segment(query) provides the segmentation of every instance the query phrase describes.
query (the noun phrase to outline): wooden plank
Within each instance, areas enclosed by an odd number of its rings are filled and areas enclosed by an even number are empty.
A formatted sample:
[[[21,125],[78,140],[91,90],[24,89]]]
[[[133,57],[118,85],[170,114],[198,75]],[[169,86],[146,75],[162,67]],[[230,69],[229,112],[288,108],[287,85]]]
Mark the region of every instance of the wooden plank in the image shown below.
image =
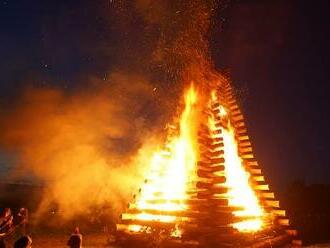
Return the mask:
[[[260,175],[256,176],[252,176],[251,179],[256,182],[264,182],[265,180],[264,176],[263,175]]]
[[[249,140],[249,136],[247,135],[237,135],[236,139],[239,141],[245,141]]]
[[[253,151],[252,147],[250,146],[243,147],[239,146],[238,149],[239,153],[243,154],[248,153],[252,153]]]
[[[225,162],[224,158],[214,158],[210,159],[210,162],[215,165],[216,164],[223,164]]]
[[[278,218],[276,221],[279,225],[284,226],[289,226],[290,225],[289,220],[290,219],[284,218]]]
[[[240,121],[242,120],[238,121],[232,121],[233,124],[235,128],[240,128],[245,127],[244,121]]]
[[[243,161],[244,165],[247,167],[254,166],[258,166],[258,162],[255,160],[245,160],[247,161]]]
[[[245,147],[252,147],[251,142],[248,140],[243,141],[239,142],[238,146],[242,148]]]
[[[225,168],[223,165],[212,166],[212,164],[208,164],[206,165],[199,165],[198,168],[202,170],[214,173],[217,172],[223,172]]]
[[[263,203],[267,206],[278,208],[280,207],[279,201],[275,200],[263,200]]]
[[[254,157],[253,153],[249,152],[245,153],[239,153],[239,156],[243,159],[253,159]]]

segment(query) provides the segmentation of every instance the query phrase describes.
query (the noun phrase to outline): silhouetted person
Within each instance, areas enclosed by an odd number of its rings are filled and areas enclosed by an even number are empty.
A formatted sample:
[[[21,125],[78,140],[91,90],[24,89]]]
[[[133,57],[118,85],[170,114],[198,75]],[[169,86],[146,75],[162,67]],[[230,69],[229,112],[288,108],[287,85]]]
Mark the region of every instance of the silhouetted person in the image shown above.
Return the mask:
[[[78,227],[76,227],[74,231],[70,237],[70,238],[67,243],[67,245],[71,248],[81,248],[82,244],[82,235],[81,235]]]
[[[26,227],[28,223],[28,210],[25,208],[20,208],[19,212],[17,214],[16,218],[14,218],[14,224],[17,230],[17,232],[15,232],[21,236],[26,235],[27,235],[27,232]]]
[[[32,241],[31,237],[30,237],[26,235],[27,236],[23,236],[17,240],[14,244],[14,248],[28,248],[32,247]]]
[[[0,217],[0,248],[5,248],[6,246],[5,239],[12,230],[13,222],[13,216],[12,216],[10,208],[6,208],[1,212]]]

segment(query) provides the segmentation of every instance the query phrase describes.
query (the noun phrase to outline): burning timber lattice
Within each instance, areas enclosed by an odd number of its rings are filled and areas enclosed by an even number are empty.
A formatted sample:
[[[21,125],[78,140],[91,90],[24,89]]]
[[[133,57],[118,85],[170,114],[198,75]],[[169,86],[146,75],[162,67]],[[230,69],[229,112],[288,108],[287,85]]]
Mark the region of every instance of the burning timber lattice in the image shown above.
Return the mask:
[[[300,247],[300,243],[295,237],[297,232],[289,226],[289,221],[265,181],[260,167],[254,157],[243,116],[235,99],[231,86],[226,82],[209,91],[210,95],[209,100],[200,108],[195,108],[197,94],[191,87],[186,97],[185,108],[179,121],[169,127],[169,135],[165,147],[156,157],[151,166],[151,174],[122,215],[120,221],[117,225],[117,244],[122,247],[259,247]],[[199,111],[200,125],[194,130],[191,124],[193,120],[194,111]],[[197,144],[198,156],[193,153]],[[196,136],[190,135],[196,131]]]

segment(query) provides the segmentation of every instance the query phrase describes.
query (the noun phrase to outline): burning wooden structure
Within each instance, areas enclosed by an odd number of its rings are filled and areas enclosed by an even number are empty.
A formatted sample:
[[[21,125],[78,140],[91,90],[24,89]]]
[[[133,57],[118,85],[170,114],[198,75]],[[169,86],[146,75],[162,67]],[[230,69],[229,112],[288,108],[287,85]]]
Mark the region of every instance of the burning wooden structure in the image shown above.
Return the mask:
[[[253,154],[252,148],[242,114],[234,96],[230,83],[224,82],[207,90],[207,100],[202,100],[197,91],[192,85],[186,93],[184,109],[176,125],[170,126],[168,140],[163,150],[156,152],[151,163],[151,172],[144,184],[129,205],[125,213],[121,214],[121,221],[117,225],[117,242],[124,247],[146,247],[151,242],[160,247],[291,247],[300,246],[300,242],[295,239],[296,231],[290,228],[289,222],[274,195],[266,183],[259,165]]]

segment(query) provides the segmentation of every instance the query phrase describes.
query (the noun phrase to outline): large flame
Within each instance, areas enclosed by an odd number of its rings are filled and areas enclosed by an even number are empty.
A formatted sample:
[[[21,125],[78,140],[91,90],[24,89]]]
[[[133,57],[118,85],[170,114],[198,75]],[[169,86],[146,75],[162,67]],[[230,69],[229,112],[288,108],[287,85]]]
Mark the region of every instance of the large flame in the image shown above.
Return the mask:
[[[179,121],[179,126],[168,139],[165,149],[155,152],[151,160],[151,171],[146,182],[136,197],[135,203],[130,205],[128,212],[122,215],[122,220],[132,220],[133,224],[128,226],[129,230],[135,232],[151,232],[152,230],[148,224],[144,225],[143,222],[173,223],[171,235],[177,237],[182,235],[179,226],[181,222],[189,220],[189,217],[184,217],[178,213],[187,211],[189,207],[185,201],[191,198],[189,192],[196,187],[197,175],[196,171],[198,158],[197,131],[199,109],[197,107],[198,94],[192,85],[187,91],[185,95],[185,106]],[[224,171],[215,173],[219,176],[225,176],[226,180],[225,185],[228,189],[227,193],[221,196],[227,198],[229,206],[239,209],[234,211],[232,214],[240,220],[230,224],[236,229],[241,232],[253,232],[261,230],[263,226],[263,210],[259,203],[258,199],[249,182],[250,174],[244,169],[243,162],[239,155],[237,142],[235,136],[234,128],[230,120],[230,114],[226,108],[222,105],[217,96],[214,90],[211,95],[210,106],[215,103],[220,104],[218,114],[219,115],[211,114],[208,120],[208,127],[211,132],[211,137],[216,139],[223,138],[224,160]],[[216,123],[220,119],[223,124],[219,127]],[[141,221],[140,225],[137,221]]]
[[[192,84],[185,94],[185,107],[180,119],[178,132],[174,137],[170,137],[165,149],[157,152],[153,156],[151,164],[151,172],[145,184],[141,189],[140,193],[137,197],[136,202],[133,208],[138,209],[141,213],[133,214],[124,214],[123,219],[132,219],[148,221],[171,222],[179,222],[185,220],[185,217],[178,217],[174,214],[168,214],[170,212],[182,211],[188,209],[185,201],[188,197],[187,192],[192,184],[196,176],[196,164],[197,160],[196,145],[196,116],[197,114],[196,105],[198,97],[195,89]],[[141,231],[145,227],[137,225],[132,225],[128,228],[132,231]],[[177,227],[172,235],[177,236]]]
[[[220,104],[220,115],[226,122],[226,127],[221,127],[221,134],[212,134],[216,136],[222,136],[224,145],[224,153],[225,167],[224,174],[226,178],[226,182],[225,185],[229,188],[227,193],[229,205],[243,209],[238,211],[233,212],[234,216],[246,218],[246,220],[234,223],[233,224],[234,228],[242,232],[252,232],[261,230],[263,225],[262,217],[263,215],[263,210],[259,203],[258,199],[249,182],[250,174],[243,168],[243,162],[239,155],[237,142],[236,142],[234,130],[230,122],[228,114],[224,107]],[[212,115],[209,119],[209,126],[211,130],[216,130],[215,119]],[[218,102],[218,100],[215,91],[211,93],[211,100]]]

